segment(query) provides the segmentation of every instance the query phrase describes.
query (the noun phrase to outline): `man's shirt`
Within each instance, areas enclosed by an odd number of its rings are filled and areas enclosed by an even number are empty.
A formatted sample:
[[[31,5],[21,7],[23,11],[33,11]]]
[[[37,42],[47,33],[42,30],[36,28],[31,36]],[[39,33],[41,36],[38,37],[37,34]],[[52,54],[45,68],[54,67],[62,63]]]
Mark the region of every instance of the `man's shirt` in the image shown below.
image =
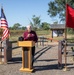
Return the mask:
[[[25,40],[29,41],[33,41],[37,42],[38,40],[38,38],[35,32],[36,31],[30,31],[32,32],[25,31],[23,35],[24,39]],[[31,36],[27,37],[29,33],[29,35]]]

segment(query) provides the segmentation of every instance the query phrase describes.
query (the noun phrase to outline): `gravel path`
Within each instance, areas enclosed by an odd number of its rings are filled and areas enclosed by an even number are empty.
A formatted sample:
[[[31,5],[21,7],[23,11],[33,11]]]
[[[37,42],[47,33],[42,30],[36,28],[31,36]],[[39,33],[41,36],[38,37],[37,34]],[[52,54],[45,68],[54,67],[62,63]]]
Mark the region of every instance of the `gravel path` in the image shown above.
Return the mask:
[[[20,72],[19,69],[20,69],[22,65],[21,64],[21,48],[15,49],[13,51],[13,58],[11,62],[8,62],[8,64],[2,65],[0,65],[0,75],[74,75],[74,65],[72,65],[72,62],[70,59],[70,57],[68,57],[68,61],[71,65],[68,65],[68,66],[70,69],[70,71],[68,71],[64,72],[63,70],[59,70],[57,66],[58,60],[57,62],[58,56],[57,52],[58,54],[58,44],[56,43],[50,43],[49,46],[45,47],[47,46],[44,47],[40,46],[36,48],[35,59],[34,67],[35,71],[34,73],[30,73]],[[64,61],[64,55],[63,57],[63,63]]]

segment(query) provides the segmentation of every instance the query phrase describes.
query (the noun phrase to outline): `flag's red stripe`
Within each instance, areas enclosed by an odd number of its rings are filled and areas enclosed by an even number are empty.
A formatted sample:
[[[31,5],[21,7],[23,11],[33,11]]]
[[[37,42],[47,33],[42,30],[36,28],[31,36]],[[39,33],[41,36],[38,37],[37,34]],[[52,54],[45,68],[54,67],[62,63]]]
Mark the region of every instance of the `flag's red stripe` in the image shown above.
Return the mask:
[[[5,29],[3,33],[3,35],[2,40],[3,40],[9,36],[9,30],[7,29]]]
[[[4,29],[2,37],[2,40],[6,39],[7,38],[8,38],[10,33],[9,32],[8,25],[5,15],[3,11],[3,8],[0,9],[2,9],[1,12],[2,16],[1,14],[1,28],[3,28]]]
[[[9,25],[6,23],[1,23],[1,24],[5,24],[5,26]],[[2,26],[3,25],[1,25],[1,26]]]
[[[8,22],[5,20],[0,20],[3,21]]]

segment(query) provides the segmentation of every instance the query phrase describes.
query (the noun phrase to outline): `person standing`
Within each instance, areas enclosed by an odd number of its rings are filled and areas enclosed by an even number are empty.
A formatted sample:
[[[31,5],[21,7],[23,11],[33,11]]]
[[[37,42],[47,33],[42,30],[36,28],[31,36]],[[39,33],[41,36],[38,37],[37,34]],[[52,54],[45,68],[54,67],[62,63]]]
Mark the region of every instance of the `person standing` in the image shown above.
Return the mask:
[[[37,43],[38,39],[36,32],[32,30],[31,24],[30,26],[29,24],[26,28],[28,29],[24,32],[23,36],[25,41],[35,41],[33,42]],[[32,65],[33,67],[34,60],[35,50],[35,46],[33,46],[32,49]]]

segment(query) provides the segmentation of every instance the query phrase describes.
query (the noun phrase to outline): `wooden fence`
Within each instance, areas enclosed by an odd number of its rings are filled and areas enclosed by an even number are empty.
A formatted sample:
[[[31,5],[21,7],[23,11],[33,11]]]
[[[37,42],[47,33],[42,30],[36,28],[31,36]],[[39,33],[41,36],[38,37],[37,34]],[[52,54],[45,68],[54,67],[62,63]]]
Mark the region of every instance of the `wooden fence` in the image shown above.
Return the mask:
[[[59,41],[58,46],[58,68],[62,68],[62,54],[65,54],[65,45],[67,50],[66,51],[66,57],[71,57],[69,56],[73,57],[73,62],[74,60],[74,47],[73,49],[74,45],[74,42],[70,42],[70,39],[65,39],[67,40],[63,40]],[[72,39],[71,38],[71,40],[72,40]],[[67,63],[66,62],[66,64],[67,64]]]

